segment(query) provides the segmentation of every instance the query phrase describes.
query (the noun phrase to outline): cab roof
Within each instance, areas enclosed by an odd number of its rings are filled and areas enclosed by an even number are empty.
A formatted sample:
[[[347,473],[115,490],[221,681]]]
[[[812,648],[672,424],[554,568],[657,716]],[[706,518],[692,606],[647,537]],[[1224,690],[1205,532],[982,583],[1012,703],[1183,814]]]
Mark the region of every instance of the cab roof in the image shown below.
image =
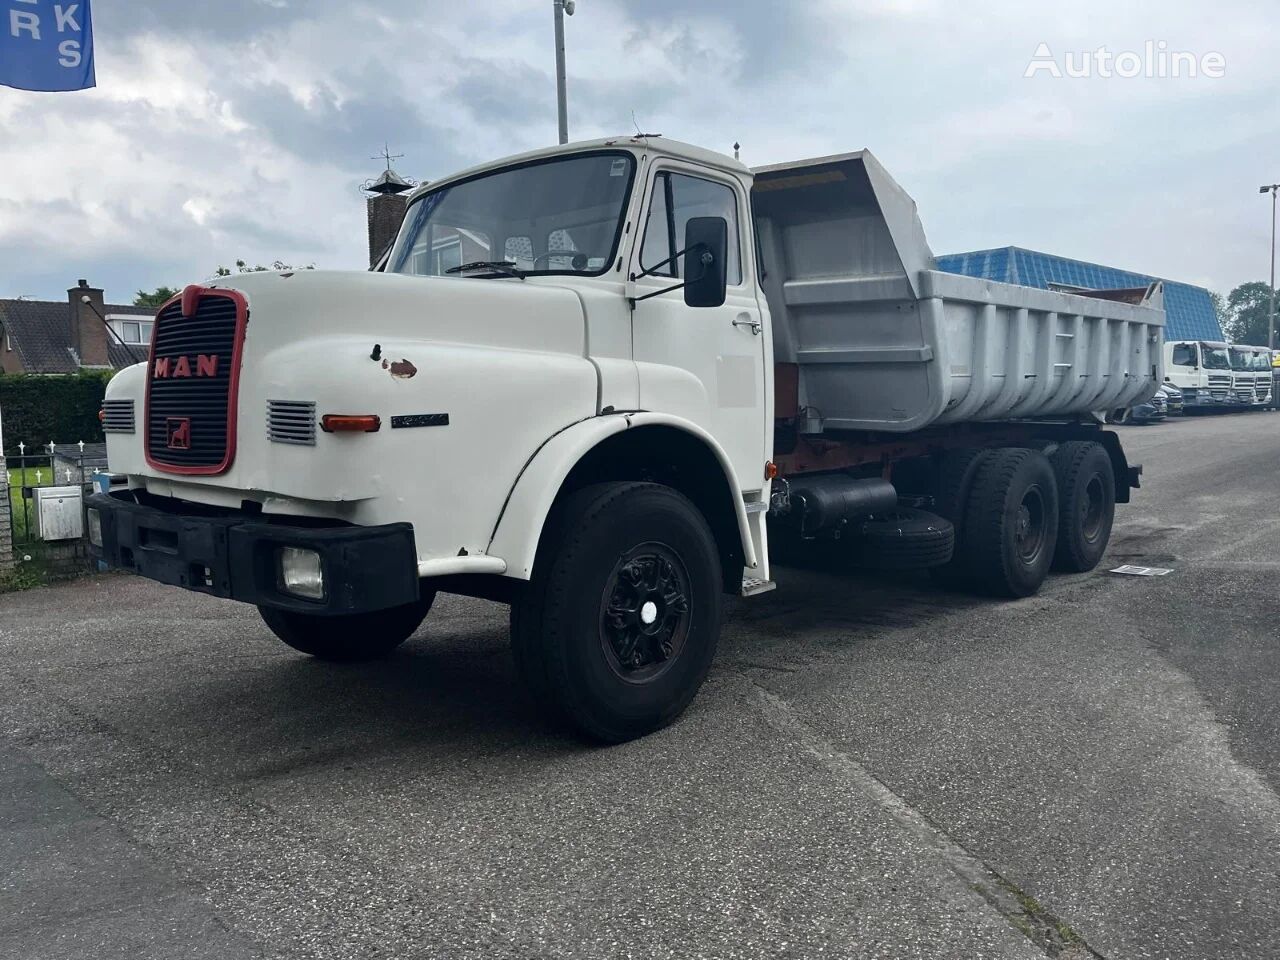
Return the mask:
[[[485,172],[517,164],[559,156],[599,150],[623,150],[640,154],[649,151],[660,151],[663,155],[686,160],[734,174],[750,182],[752,174],[748,167],[728,155],[654,134],[639,134],[573,142],[538,149],[481,164],[422,185],[409,194],[409,202],[440,187],[476,176]]]

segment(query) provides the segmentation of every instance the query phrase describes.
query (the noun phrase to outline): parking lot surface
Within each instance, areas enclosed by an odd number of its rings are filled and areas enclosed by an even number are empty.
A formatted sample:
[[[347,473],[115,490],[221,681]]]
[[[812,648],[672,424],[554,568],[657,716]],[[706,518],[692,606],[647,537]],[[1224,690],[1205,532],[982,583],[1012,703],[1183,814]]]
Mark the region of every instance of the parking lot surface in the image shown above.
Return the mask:
[[[1109,558],[1092,574],[1053,578],[1037,598],[995,603],[937,590],[925,576],[881,577],[781,569],[776,593],[730,604],[720,655],[700,698],[676,726],[641,741],[604,750],[548,730],[529,708],[510,665],[505,606],[443,596],[416,637],[385,662],[345,667],[308,660],[272,638],[253,609],[114,574],[0,599],[0,956],[27,958],[675,957],[1222,958],[1277,956],[1280,924],[1280,727],[1276,584],[1280,566],[1280,414],[1254,413],[1120,429],[1131,459],[1147,466],[1142,491],[1120,508]],[[1105,571],[1126,562],[1174,569],[1164,578],[1121,577]]]

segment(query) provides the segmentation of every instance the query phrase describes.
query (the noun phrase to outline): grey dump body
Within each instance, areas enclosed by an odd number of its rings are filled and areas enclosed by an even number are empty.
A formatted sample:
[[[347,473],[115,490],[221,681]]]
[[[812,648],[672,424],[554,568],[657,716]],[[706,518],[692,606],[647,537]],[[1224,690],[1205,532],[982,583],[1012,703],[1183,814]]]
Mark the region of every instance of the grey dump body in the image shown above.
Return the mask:
[[[1155,283],[1136,304],[994,282],[937,271],[914,202],[868,151],[756,169],[752,200],[766,275],[763,284],[773,321],[775,363],[798,365],[801,429],[808,434],[834,430],[908,431],[969,421],[1072,417],[1134,405],[1152,396],[1162,380],[1163,289]]]

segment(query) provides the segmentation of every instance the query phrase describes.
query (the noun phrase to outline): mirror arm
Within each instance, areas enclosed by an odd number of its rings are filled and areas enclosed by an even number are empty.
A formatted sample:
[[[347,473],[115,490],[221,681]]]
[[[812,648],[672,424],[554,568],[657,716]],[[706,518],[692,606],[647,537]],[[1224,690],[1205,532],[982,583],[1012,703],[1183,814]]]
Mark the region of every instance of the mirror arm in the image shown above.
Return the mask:
[[[628,298],[630,305],[633,309],[638,302],[662,295],[671,292],[682,289],[687,285],[687,281],[672,286],[648,293],[642,296]]]
[[[694,278],[687,278],[684,282],[637,297],[627,297],[632,310],[638,302],[685,288],[689,282],[699,282],[705,275],[713,259],[710,251],[705,250],[699,259],[703,266],[702,274]],[[651,267],[646,269],[644,273],[630,277],[633,281],[639,277],[652,275],[652,271],[684,255],[691,248],[687,248],[674,256]]]
[[[642,262],[640,265],[642,269],[639,274],[631,274],[630,279],[633,281],[646,276],[654,275],[657,270],[662,267],[674,262],[687,251],[682,250],[662,261],[649,267],[645,267]]]
[[[649,267],[645,267],[641,263],[642,271],[638,274],[632,274],[629,278],[633,281],[646,276],[655,275],[655,271],[666,265],[676,261],[694,248],[685,248],[672,256]]]

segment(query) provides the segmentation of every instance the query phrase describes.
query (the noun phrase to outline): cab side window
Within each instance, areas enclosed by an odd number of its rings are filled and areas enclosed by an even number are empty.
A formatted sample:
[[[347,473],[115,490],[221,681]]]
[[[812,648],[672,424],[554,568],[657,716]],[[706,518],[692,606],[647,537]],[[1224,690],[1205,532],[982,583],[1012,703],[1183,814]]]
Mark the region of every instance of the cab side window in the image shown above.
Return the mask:
[[[727,283],[732,286],[742,284],[742,268],[737,198],[733,189],[727,185],[687,175],[663,171],[656,176],[641,249],[641,265],[648,270],[684,249],[686,227],[691,217],[714,216],[725,218],[728,226],[728,244]],[[682,265],[678,259],[653,271],[656,275],[680,278]]]
[[[1196,350],[1194,345],[1190,344],[1178,344],[1174,346],[1172,361],[1173,365],[1194,366],[1197,364]]]

